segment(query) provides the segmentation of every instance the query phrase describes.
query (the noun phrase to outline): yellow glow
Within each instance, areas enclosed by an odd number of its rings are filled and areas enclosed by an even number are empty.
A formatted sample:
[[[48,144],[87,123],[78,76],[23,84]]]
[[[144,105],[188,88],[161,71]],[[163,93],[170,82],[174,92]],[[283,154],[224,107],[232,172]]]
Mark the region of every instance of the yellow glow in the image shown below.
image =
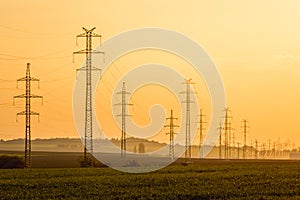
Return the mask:
[[[77,137],[72,116],[72,90],[76,75],[76,71],[84,57],[76,57],[73,65],[72,60],[72,52],[84,48],[84,41],[78,41],[80,46],[76,47],[75,36],[82,32],[81,27],[97,27],[96,32],[101,33],[104,40],[121,32],[141,27],[160,27],[175,30],[187,35],[204,47],[212,58],[220,71],[226,90],[228,106],[232,109],[233,119],[232,124],[236,130],[237,140],[241,140],[241,120],[246,117],[250,122],[251,127],[250,131],[251,137],[266,142],[269,138],[273,141],[289,139],[299,144],[300,139],[298,121],[300,110],[300,95],[299,91],[300,63],[300,2],[296,0],[275,1],[271,0],[235,1],[231,0],[209,1],[200,1],[196,0],[186,1],[161,0],[143,1],[139,0],[123,1],[111,0],[106,2],[93,0],[87,2],[61,1],[42,1],[30,0],[26,1],[1,1],[0,15],[1,19],[0,28],[0,63],[1,67],[0,82],[0,139],[24,138],[24,120],[20,118],[18,124],[14,123],[16,113],[23,110],[25,105],[21,102],[17,102],[16,106],[12,107],[12,96],[24,93],[24,87],[18,91],[15,87],[15,80],[25,75],[26,62],[32,62],[32,76],[40,78],[41,82],[41,90],[33,84],[33,93],[43,95],[45,99],[44,107],[34,100],[32,109],[41,113],[41,123],[32,118],[32,138],[63,137]],[[149,55],[149,60],[163,61],[182,73],[187,77],[193,79],[204,98],[198,97],[201,105],[204,105],[205,114],[210,113],[209,96],[204,84],[200,77],[193,77],[193,72],[184,70],[184,61],[175,58],[162,60],[162,57],[171,56],[163,52],[152,52],[148,54],[144,52],[145,56]],[[130,55],[120,65],[116,64],[120,72],[112,70],[114,74],[121,75],[126,67],[133,67],[146,60],[136,59],[137,53]],[[107,73],[104,78],[113,86],[114,80]],[[100,86],[98,90],[102,90],[107,98],[110,92]],[[110,107],[104,107],[105,112],[109,113]]]

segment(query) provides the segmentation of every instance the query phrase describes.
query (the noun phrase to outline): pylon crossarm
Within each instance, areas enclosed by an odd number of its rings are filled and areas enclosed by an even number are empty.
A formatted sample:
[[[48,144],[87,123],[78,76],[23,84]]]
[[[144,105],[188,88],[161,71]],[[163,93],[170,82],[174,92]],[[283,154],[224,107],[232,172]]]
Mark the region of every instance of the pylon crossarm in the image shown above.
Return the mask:
[[[85,50],[81,50],[74,52],[72,53],[74,54],[80,54],[89,53],[91,52],[87,51],[84,49]]]
[[[26,98],[26,94],[20,94],[22,95],[17,95],[13,97],[13,99],[18,98]]]
[[[91,37],[97,37],[101,38],[102,36],[101,35],[96,33],[93,33],[92,32]]]
[[[27,80],[26,77],[22,77],[24,78],[17,79],[17,82],[22,81],[26,81]]]
[[[125,115],[120,114],[115,116],[119,117],[123,117],[121,116],[127,117],[131,117],[132,115],[125,114]]]
[[[30,115],[39,115],[37,116],[41,115],[39,113],[34,111],[30,111]]]
[[[32,81],[39,81],[39,79],[32,77],[31,76],[29,80]]]
[[[16,114],[18,115],[16,116],[21,115],[26,115],[26,111],[22,111]]]
[[[94,31],[96,28],[96,27],[91,28],[93,29],[88,30],[87,28],[83,27],[82,28],[85,32],[86,30],[86,33]]]
[[[38,95],[31,94],[29,97],[32,98],[44,98],[42,96]]]
[[[85,71],[89,70],[85,67],[81,67],[83,68],[76,69],[76,72],[81,71]],[[102,70],[97,68],[93,67],[92,66],[91,71],[100,71]]]

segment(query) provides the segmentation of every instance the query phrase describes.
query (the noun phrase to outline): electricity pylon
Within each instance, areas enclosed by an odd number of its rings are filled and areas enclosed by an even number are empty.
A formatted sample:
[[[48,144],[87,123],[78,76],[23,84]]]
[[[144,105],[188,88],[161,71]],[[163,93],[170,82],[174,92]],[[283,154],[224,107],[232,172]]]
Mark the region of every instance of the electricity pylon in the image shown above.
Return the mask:
[[[170,124],[168,125],[163,126],[165,127],[169,127],[169,132],[165,134],[169,135],[167,134],[169,134],[170,138],[169,153],[170,156],[173,161],[174,159],[174,134],[177,134],[174,132],[174,128],[176,127],[180,127],[179,126],[174,124],[174,120],[178,120],[178,118],[174,118],[173,115],[173,111],[171,108],[171,115],[168,119],[167,117],[166,120],[170,120]]]
[[[92,66],[92,54],[96,53],[100,54],[104,54],[104,52],[94,51],[92,49],[92,39],[93,37],[97,37],[101,39],[101,35],[92,32],[94,31],[96,27],[93,28],[89,30],[83,27],[84,33],[77,35],[76,39],[80,37],[82,37],[86,38],[86,48],[82,50],[74,52],[72,53],[75,54],[85,54],[86,56],[86,62],[85,66],[79,69],[76,70],[79,71],[85,71],[86,73],[86,91],[85,112],[85,124],[84,145],[84,166],[87,167],[93,166],[92,156],[93,152],[93,131],[92,127],[93,121],[92,117],[93,113],[93,108],[92,101],[93,103],[92,90],[92,71],[100,71],[100,69],[93,67]]]
[[[243,153],[243,159],[246,159],[246,148],[247,148],[246,146],[247,142],[246,144],[247,140],[247,132],[248,130],[246,129],[250,127],[248,126],[247,125],[248,122],[245,118],[242,122],[243,124],[242,128],[243,127],[244,140]]]
[[[25,98],[26,102],[25,107],[25,111],[24,111],[17,113],[17,117],[20,115],[25,115],[26,122],[25,129],[25,151],[24,155],[25,167],[30,169],[31,165],[31,119],[31,115],[37,115],[39,118],[39,113],[31,110],[31,98],[43,98],[42,96],[31,94],[31,82],[34,81],[39,81],[39,79],[30,76],[30,63],[27,63],[26,76],[17,80],[17,84],[20,81],[25,81],[26,88],[25,93],[20,95],[14,96],[14,100],[16,98]]]
[[[181,92],[181,94],[186,94],[186,100],[184,101],[182,101],[182,103],[186,103],[186,136],[185,147],[186,151],[185,152],[185,164],[187,164],[187,160],[191,158],[191,148],[190,131],[190,104],[193,103],[190,98],[191,93],[195,93],[190,91],[191,90],[190,85],[195,84],[195,83],[190,80],[192,79],[185,79],[185,82],[181,83],[186,85],[186,90],[185,92]]]
[[[228,138],[229,136],[228,141],[229,141],[228,144],[228,154],[231,159],[232,155],[232,149],[234,149],[234,147],[232,146],[235,146],[231,144],[235,143],[233,142],[234,140],[234,135],[233,137],[234,133],[233,135],[232,130],[234,130],[234,128],[232,128],[231,123],[232,122],[229,122],[228,131]]]
[[[233,153],[232,157],[234,157],[235,159],[236,155],[236,143],[235,138],[236,140],[235,133],[236,132],[232,132],[232,147]]]
[[[255,140],[255,159],[258,159],[258,142],[259,141]]]
[[[219,159],[222,159],[222,123],[220,123],[219,128],[218,128],[220,132],[219,133]]]
[[[200,155],[202,144],[203,146],[203,130],[205,130],[203,126],[204,123],[207,123],[203,121],[203,117],[206,116],[202,114],[202,109],[200,109],[199,122],[198,121],[199,125],[199,157],[202,158],[203,156],[204,155]]]
[[[225,159],[228,159],[229,155],[229,136],[230,132],[229,134],[231,128],[230,125],[229,118],[233,118],[230,116],[229,115],[230,110],[227,106],[224,111],[225,111],[225,122],[224,126],[225,124],[224,131],[225,131],[224,134],[225,132],[224,138],[225,136],[224,140],[225,138]]]
[[[123,82],[122,91],[121,91],[116,94],[121,95],[122,98],[121,103],[116,104],[114,105],[121,106],[121,110],[122,110],[120,115],[116,115],[122,118],[122,122],[121,139],[121,158],[125,158],[126,156],[126,117],[130,117],[132,115],[128,115],[126,109],[127,106],[131,106],[134,104],[127,103],[126,95],[128,95],[132,94],[126,91],[125,82]]]
[[[237,155],[237,159],[241,158],[240,157],[240,142],[237,143],[237,149],[238,147],[237,151],[238,149]]]

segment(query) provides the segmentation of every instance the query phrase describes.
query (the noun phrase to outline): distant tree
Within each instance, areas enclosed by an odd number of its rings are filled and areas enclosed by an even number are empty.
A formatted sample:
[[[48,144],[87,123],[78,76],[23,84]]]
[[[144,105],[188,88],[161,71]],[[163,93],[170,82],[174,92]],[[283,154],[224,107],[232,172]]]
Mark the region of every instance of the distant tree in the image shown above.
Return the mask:
[[[0,156],[0,168],[3,169],[8,169],[19,168],[23,168],[25,167],[25,163],[24,163],[23,159],[17,156],[12,156],[2,155],[4,156]]]
[[[145,147],[144,143],[139,143],[138,152],[141,153],[145,153]]]

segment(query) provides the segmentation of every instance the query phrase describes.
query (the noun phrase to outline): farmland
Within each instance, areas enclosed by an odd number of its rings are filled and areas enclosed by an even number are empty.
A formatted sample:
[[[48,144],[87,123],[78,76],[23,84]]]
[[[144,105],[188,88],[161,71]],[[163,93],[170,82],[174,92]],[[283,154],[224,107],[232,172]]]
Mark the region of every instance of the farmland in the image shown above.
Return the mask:
[[[186,166],[181,165],[180,159],[174,164],[158,171],[144,174],[130,174],[116,171],[109,168],[43,168],[0,170],[0,199],[59,199],[63,198],[74,199],[81,199],[85,198],[96,199],[140,199],[222,199],[295,199],[300,197],[300,162],[296,161],[280,160],[274,161],[268,160],[194,160],[193,164]]]

